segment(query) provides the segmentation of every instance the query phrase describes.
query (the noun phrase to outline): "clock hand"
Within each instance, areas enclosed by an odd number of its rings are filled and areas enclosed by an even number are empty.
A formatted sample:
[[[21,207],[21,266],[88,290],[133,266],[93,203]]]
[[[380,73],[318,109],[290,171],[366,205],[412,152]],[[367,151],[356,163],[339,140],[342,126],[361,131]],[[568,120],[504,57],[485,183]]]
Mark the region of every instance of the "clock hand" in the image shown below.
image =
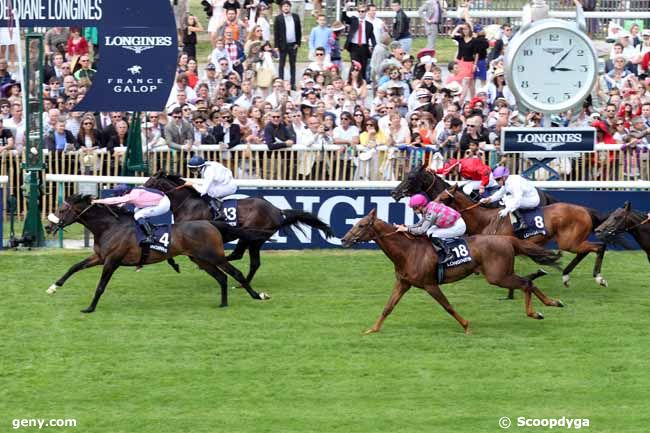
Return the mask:
[[[574,46],[565,53],[556,63],[551,69],[553,70],[553,68],[557,67],[561,62],[565,60],[565,59],[572,51],[575,47],[576,46]]]
[[[561,67],[551,67],[551,72],[558,71],[575,71],[574,69]]]

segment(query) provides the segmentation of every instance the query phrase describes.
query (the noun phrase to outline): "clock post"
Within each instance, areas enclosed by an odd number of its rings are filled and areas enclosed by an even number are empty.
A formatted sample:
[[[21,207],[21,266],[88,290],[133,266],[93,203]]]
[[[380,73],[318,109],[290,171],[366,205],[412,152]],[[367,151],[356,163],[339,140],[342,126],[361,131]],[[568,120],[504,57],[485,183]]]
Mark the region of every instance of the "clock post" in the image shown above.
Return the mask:
[[[546,140],[561,139],[565,137],[575,137],[569,133],[574,132],[576,128],[548,128],[550,116],[570,112],[581,105],[591,93],[596,83],[598,67],[598,58],[590,38],[586,33],[586,24],[582,7],[578,2],[575,21],[564,20],[549,18],[548,7],[545,0],[531,0],[530,4],[524,7],[524,24],[511,41],[505,54],[504,65],[507,85],[517,100],[520,118],[528,112],[544,113],[542,128],[529,128],[531,136]],[[550,172],[552,178],[559,178],[558,174],[548,167],[548,163],[561,154],[561,147],[568,143],[544,141],[536,144],[528,142],[527,145],[539,146],[542,157],[536,150],[534,155],[526,155],[535,161],[535,169],[527,170],[526,174],[533,173],[540,168]],[[502,145],[505,151],[507,147],[505,131],[502,135]],[[523,152],[515,147],[510,152]],[[585,132],[589,133],[594,128],[588,128]]]

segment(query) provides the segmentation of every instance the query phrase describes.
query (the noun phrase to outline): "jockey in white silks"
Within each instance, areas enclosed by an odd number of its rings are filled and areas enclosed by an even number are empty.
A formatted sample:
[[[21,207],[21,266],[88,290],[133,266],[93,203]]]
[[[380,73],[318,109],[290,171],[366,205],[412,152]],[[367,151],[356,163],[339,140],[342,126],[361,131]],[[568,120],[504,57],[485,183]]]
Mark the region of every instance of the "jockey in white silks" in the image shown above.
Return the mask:
[[[193,185],[190,181],[185,184],[194,187],[208,203],[211,208],[215,213],[217,220],[221,215],[222,199],[227,196],[234,194],[237,190],[237,186],[234,180],[231,170],[217,162],[206,162],[202,157],[195,155],[189,161],[187,165],[193,173],[199,171],[204,181],[202,185]]]
[[[510,175],[509,171],[506,167],[500,166],[494,170],[493,175],[495,179],[501,188],[489,197],[481,199],[481,203],[491,203],[503,199],[506,208],[499,210],[499,216],[503,218],[510,213],[519,223],[519,230],[526,230],[527,226],[519,210],[533,209],[539,206],[540,200],[538,192],[533,184],[528,180],[519,175]]]

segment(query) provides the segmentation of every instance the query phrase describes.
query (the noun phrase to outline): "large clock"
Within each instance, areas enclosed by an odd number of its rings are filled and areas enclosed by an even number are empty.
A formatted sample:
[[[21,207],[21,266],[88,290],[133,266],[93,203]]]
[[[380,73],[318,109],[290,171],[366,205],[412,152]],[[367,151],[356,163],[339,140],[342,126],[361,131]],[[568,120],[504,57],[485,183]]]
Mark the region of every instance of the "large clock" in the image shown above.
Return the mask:
[[[507,49],[505,60],[506,78],[507,83],[517,100],[531,110],[549,113],[555,113],[565,111],[582,103],[590,93],[597,77],[598,65],[597,55],[589,37],[581,31],[576,23],[555,19],[544,19],[532,23],[513,38]]]

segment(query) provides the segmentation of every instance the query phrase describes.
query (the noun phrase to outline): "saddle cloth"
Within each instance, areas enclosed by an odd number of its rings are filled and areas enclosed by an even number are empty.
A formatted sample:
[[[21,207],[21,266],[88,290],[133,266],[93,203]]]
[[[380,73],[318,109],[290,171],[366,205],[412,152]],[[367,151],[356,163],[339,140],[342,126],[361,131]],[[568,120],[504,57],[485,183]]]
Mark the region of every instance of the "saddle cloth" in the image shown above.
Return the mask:
[[[238,217],[237,212],[238,200],[234,199],[229,199],[223,201],[221,218],[222,217],[229,225],[237,227],[238,223]]]
[[[156,217],[147,218],[147,220],[152,226],[154,230],[154,242],[150,247],[150,249],[166,254],[171,244],[171,236],[173,221],[173,213],[170,210],[166,213]],[[146,234],[143,231],[138,223],[134,221],[136,234],[136,239],[139,244],[146,238]]]
[[[472,259],[469,247],[465,238],[459,237],[461,238],[451,238],[443,239],[443,241],[448,248],[452,256],[444,265],[438,264],[437,271],[437,281],[443,283],[446,271],[446,270],[454,268],[470,262],[472,261]],[[442,257],[438,258],[442,260]]]
[[[544,213],[542,208],[538,207],[537,208],[528,210],[520,210],[522,217],[528,226],[526,230],[519,229],[519,222],[517,228],[513,228],[515,235],[519,238],[524,240],[537,235],[546,235],[547,233],[545,228]]]

